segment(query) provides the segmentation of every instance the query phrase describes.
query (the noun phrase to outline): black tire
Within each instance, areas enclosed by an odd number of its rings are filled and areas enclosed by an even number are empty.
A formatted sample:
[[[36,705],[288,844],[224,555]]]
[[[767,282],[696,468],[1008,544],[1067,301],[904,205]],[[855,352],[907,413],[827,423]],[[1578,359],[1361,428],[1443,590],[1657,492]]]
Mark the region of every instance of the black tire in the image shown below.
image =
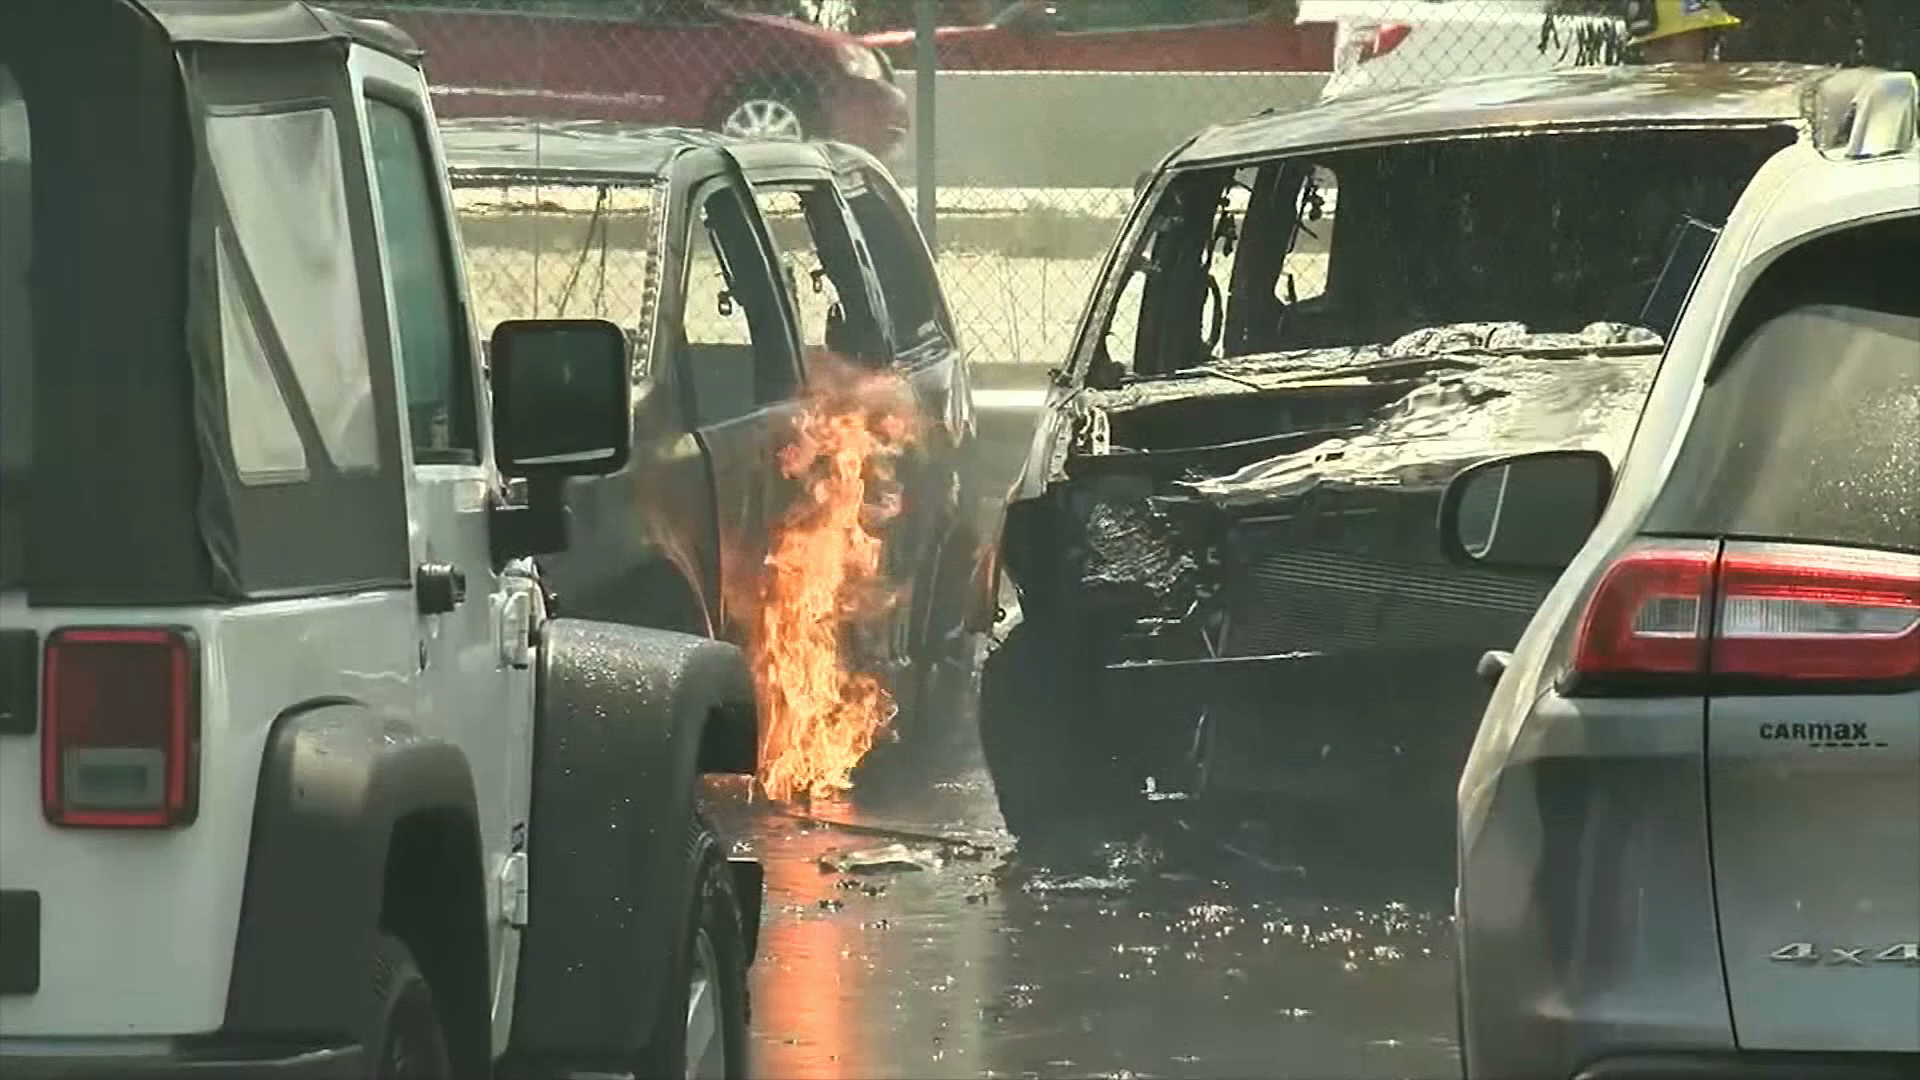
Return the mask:
[[[406,943],[397,937],[383,935],[376,947],[373,964],[373,986],[366,1046],[369,1080],[453,1080],[443,1020],[430,984]]]
[[[634,1068],[638,1080],[692,1080],[696,1077],[710,1077],[714,1080],[746,1080],[748,1070],[749,987],[740,907],[718,837],[701,815],[693,814],[685,853],[693,877],[680,936],[669,968],[671,983],[663,997],[651,1040]],[[688,1030],[694,977],[704,967],[715,1010],[714,1041],[721,1053],[723,1066],[706,1071],[688,1069]]]
[[[1099,731],[1097,687],[1093,669],[1079,653],[1076,637],[1062,627],[1022,622],[988,656],[982,669],[979,712],[982,745],[1007,829],[1025,845],[1048,832],[1102,825],[1125,806],[1131,794],[1112,739]]]

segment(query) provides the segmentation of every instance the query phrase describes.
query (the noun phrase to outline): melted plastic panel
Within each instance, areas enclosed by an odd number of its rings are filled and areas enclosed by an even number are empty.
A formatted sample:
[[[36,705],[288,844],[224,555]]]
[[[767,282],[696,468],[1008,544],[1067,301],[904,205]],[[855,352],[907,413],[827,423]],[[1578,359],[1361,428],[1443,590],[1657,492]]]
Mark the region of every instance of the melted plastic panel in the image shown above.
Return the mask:
[[[1351,435],[1252,465],[1233,474],[1194,482],[1195,493],[1223,504],[1246,504],[1286,498],[1325,485],[1438,491],[1463,466],[1493,456],[1554,448],[1596,448],[1618,459],[1625,450],[1652,381],[1658,357],[1659,340],[1646,332],[1616,327],[1593,327],[1582,348],[1560,335],[1526,335],[1516,326],[1511,347],[1453,354],[1462,366],[1412,386],[1402,398],[1384,407]]]
[[[1135,455],[1143,464],[1169,451],[1218,449],[1215,457],[1193,456],[1179,489],[1225,505],[1286,497],[1322,483],[1417,482],[1443,485],[1456,463],[1498,454],[1573,445],[1623,451],[1651,381],[1661,339],[1647,331],[1621,324],[1595,323],[1575,333],[1537,333],[1516,322],[1461,324],[1421,329],[1385,345],[1290,351],[1218,362],[1175,377],[1139,381],[1112,390],[1088,389],[1079,396],[1075,472],[1086,470],[1088,457]],[[1300,442],[1247,462],[1225,466],[1251,442],[1292,438]],[[1119,463],[1100,472],[1129,471]]]

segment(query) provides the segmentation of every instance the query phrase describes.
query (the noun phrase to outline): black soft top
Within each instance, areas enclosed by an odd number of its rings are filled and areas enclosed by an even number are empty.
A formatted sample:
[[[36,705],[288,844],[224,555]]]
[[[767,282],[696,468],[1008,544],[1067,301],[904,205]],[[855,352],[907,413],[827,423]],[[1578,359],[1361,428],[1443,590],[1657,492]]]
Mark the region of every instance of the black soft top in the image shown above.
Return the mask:
[[[22,295],[32,331],[23,358],[32,378],[30,452],[9,463],[1,519],[24,524],[24,556],[0,571],[0,588],[25,587],[30,605],[155,606],[404,587],[410,578],[404,452],[394,357],[381,313],[379,249],[348,49],[358,45],[415,65],[421,50],[393,28],[292,0],[0,0],[0,59],[17,83],[31,134],[30,155],[8,165],[7,187],[27,192],[30,248]],[[337,348],[367,375],[342,374],[329,393],[376,426],[371,451],[349,467],[336,463],[295,360],[304,350]],[[234,387],[265,385],[297,439],[302,465],[269,475],[240,457],[263,413]],[[327,214],[290,249],[273,216],[282,204]],[[321,294],[356,298],[359,317],[314,317]],[[314,345],[314,325],[334,326],[338,340]],[[319,270],[290,269],[290,250]],[[229,373],[252,370],[251,384],[229,383]],[[332,284],[303,292],[302,279]]]
[[[300,0],[120,0],[147,12],[170,40],[177,44],[286,45],[337,41],[369,47],[417,65],[424,52],[407,34],[387,22],[350,16]]]

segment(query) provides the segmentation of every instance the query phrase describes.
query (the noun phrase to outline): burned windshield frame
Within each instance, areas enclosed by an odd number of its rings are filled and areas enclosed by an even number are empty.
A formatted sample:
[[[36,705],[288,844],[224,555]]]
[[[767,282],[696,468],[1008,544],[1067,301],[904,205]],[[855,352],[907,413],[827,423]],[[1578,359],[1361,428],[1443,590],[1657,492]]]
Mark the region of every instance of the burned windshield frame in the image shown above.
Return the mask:
[[[1596,322],[1638,326],[1664,271],[1682,280],[1697,246],[1690,239],[1674,263],[1674,222],[1724,217],[1758,165],[1798,136],[1794,124],[1768,121],[1732,124],[1705,131],[1662,125],[1528,130],[1490,138],[1449,135],[1361,145],[1311,148],[1168,169],[1141,200],[1102,282],[1093,313],[1074,360],[1094,386],[1126,377],[1113,362],[1117,306],[1135,273],[1147,273],[1131,376],[1167,375],[1228,358],[1386,344],[1423,328],[1466,323],[1518,322],[1535,332],[1576,332]],[[1198,280],[1208,228],[1217,232],[1218,198],[1234,172],[1254,172],[1248,205],[1231,230],[1236,248],[1232,287],[1225,289],[1226,327],[1219,349],[1213,348],[1205,281]],[[1315,200],[1301,197],[1307,181],[1336,177],[1336,235],[1327,236],[1325,287],[1290,302],[1283,278]],[[1523,175],[1548,186],[1549,198],[1515,196],[1505,186]],[[1642,163],[1632,183],[1600,165],[1627,160]]]
[[[1173,173],[1144,210],[1137,228],[1129,229],[1122,272],[1108,271],[1118,281],[1099,295],[1098,327],[1087,378],[1096,385],[1112,385],[1128,376],[1149,377],[1185,370],[1239,354],[1252,339],[1249,329],[1264,315],[1277,319],[1275,290],[1301,231],[1301,187],[1314,175],[1314,163],[1282,158]],[[1117,325],[1121,302],[1139,276],[1145,276],[1126,369],[1114,360],[1113,335],[1128,329]],[[1288,219],[1287,227],[1274,227],[1276,213]]]

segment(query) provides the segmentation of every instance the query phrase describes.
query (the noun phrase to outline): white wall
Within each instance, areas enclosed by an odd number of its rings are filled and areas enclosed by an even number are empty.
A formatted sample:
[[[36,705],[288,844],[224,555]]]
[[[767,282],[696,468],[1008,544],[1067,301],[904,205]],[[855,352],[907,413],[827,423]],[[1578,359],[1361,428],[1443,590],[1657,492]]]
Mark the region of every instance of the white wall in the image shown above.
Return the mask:
[[[1313,102],[1328,77],[1324,74],[1236,74],[1063,72],[942,72],[936,85],[937,180],[941,187],[1013,187],[1130,188],[1137,177],[1173,147],[1204,126],[1245,117],[1271,107],[1293,108]],[[915,174],[913,135],[892,164],[904,182]],[[912,99],[916,91],[914,72],[900,71],[897,81]]]

